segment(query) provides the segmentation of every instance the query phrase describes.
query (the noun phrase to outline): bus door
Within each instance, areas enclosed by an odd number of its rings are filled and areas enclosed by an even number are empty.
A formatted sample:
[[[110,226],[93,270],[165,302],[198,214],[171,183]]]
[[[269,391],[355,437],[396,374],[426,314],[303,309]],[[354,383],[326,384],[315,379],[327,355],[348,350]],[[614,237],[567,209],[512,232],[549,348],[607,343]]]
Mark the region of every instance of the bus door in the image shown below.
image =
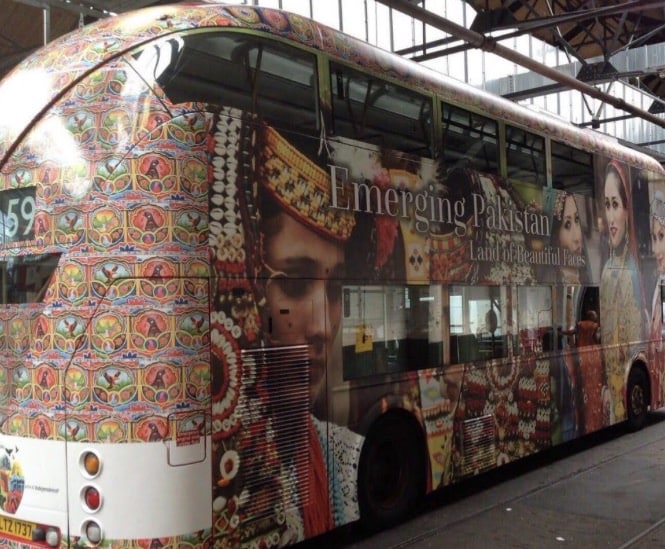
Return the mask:
[[[455,476],[465,476],[489,469],[499,463],[515,459],[511,453],[517,448],[514,442],[521,419],[517,402],[522,393],[521,388],[525,386],[522,377],[524,371],[533,372],[535,368],[516,355],[517,296],[510,286],[454,285],[449,288],[450,368],[456,368],[461,389],[459,408],[462,412],[455,416],[456,449]],[[539,304],[530,311],[522,310],[522,316],[533,317],[533,329],[519,334],[533,341],[540,341],[535,326],[549,326],[543,314],[543,307]],[[522,423],[523,428],[531,433],[535,433],[535,416]],[[533,380],[528,379],[528,388],[534,385]]]
[[[426,353],[422,354],[422,343],[417,345],[421,350],[420,359],[408,362],[411,369],[416,367],[420,370],[418,376],[420,395],[420,405],[425,427],[430,458],[431,487],[436,488],[449,484],[453,477],[453,460],[455,441],[454,436],[455,432],[454,425],[461,399],[461,387],[465,365],[450,361],[453,354],[450,343],[451,325],[451,316],[460,311],[451,311],[450,302],[450,287],[432,284],[430,286],[411,286],[410,291],[408,322],[409,346],[415,336],[417,342],[424,334],[426,345]]]

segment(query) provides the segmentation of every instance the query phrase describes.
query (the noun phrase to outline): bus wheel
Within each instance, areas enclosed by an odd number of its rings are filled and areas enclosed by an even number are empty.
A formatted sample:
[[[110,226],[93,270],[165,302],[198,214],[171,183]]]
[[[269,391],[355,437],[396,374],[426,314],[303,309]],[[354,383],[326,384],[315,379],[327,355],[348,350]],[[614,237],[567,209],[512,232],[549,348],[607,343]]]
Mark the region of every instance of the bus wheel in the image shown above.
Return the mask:
[[[645,426],[649,403],[649,395],[647,378],[644,372],[641,368],[633,368],[629,375],[627,387],[627,400],[628,426],[631,431],[636,431]]]
[[[358,495],[362,525],[371,530],[377,530],[392,525],[406,517],[409,512],[413,512],[424,492],[424,457],[419,433],[404,419],[396,415],[387,415],[378,420],[367,435],[360,460],[358,479]]]

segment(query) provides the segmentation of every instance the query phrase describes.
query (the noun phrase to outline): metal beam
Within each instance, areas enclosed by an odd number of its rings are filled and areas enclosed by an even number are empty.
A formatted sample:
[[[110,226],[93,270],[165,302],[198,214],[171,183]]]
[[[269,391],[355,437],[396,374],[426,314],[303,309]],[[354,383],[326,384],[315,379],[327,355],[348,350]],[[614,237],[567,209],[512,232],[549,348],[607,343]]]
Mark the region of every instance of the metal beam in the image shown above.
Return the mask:
[[[411,3],[407,0],[376,0],[379,2],[424,22],[431,26],[467,42],[476,48],[492,53],[544,76],[567,87],[611,105],[619,109],[648,121],[655,125],[665,128],[665,119],[661,118],[628,103],[624,100],[605,93],[590,85],[584,83],[575,78],[551,68],[511,49],[501,45],[493,38],[477,33]]]
[[[88,15],[100,18],[110,15],[93,7],[84,6],[80,4],[76,4],[59,1],[35,0],[12,0],[15,2],[38,8],[45,9],[52,7],[57,7],[69,11],[85,15]]]
[[[606,17],[611,15],[622,14],[637,11],[643,11],[647,9],[663,7],[662,1],[654,2],[645,2],[642,0],[634,0],[622,4],[593,8],[584,8],[570,13],[540,17],[519,22],[512,23],[506,26],[497,26],[490,30],[500,30],[504,28],[515,28],[522,32],[525,31],[532,33],[535,31],[567,23],[574,23],[597,17]]]
[[[605,118],[595,118],[587,122],[583,122],[578,124],[579,127],[590,127],[595,128],[599,126],[600,124],[618,122],[626,120],[632,119],[633,117],[629,115],[624,115],[622,116],[611,117]]]
[[[665,70],[665,50],[661,44],[643,46],[619,53],[612,57],[611,62],[616,71],[613,75],[604,75],[600,74],[592,80],[584,81],[588,84],[597,84],[614,80],[624,81],[629,78],[639,78],[651,75],[661,75]],[[486,82],[486,89],[491,92],[516,101],[552,93],[567,91],[569,88],[559,83],[553,83],[551,78],[531,72],[514,75]],[[557,66],[556,70],[571,77],[578,75],[583,68],[593,63],[593,58],[586,65],[578,62]],[[643,89],[640,92],[655,96]],[[599,57],[595,61],[600,61]]]
[[[76,13],[80,15],[98,18],[105,18],[118,13],[140,9],[152,5],[157,4],[159,0],[116,0],[114,1],[96,0],[12,0],[15,2],[38,8],[46,9],[53,7]]]
[[[495,31],[506,29],[516,29],[515,31],[501,34],[496,40],[503,41],[542,30],[555,27],[564,23],[578,23],[599,17],[606,17],[621,13],[626,13],[662,7],[662,1],[645,3],[639,0],[617,5],[596,8],[579,10],[569,14],[554,15],[545,17],[540,17],[522,22],[517,22],[511,25],[497,26],[489,31]],[[425,54],[412,57],[413,61],[423,61],[472,49],[474,45],[464,44],[447,49],[443,49]],[[405,55],[446,45],[458,40],[454,38],[445,38],[403,49],[394,52],[401,55]],[[640,36],[619,50],[633,47],[663,29],[660,27],[648,33]],[[565,39],[561,38],[566,47],[567,51],[582,61],[581,57],[574,50]]]
[[[45,6],[43,9],[43,44],[46,45],[51,39],[51,10],[50,6]]]

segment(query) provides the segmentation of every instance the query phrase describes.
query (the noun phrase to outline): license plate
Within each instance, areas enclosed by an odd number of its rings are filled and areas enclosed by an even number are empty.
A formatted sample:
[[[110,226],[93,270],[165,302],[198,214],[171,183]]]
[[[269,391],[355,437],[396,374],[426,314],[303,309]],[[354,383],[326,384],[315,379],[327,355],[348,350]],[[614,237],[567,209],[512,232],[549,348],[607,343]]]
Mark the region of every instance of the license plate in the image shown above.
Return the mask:
[[[5,516],[0,516],[0,533],[12,538],[20,540],[32,541],[33,531],[35,524]]]

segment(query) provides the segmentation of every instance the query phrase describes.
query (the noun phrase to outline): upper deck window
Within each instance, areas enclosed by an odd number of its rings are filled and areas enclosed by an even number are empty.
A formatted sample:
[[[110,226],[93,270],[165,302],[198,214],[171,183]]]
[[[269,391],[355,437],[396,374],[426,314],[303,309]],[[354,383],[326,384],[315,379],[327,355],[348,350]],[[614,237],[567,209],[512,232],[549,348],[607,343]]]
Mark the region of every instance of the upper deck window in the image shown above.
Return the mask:
[[[187,33],[146,48],[135,54],[135,66],[146,78],[144,66],[155,72],[152,76],[163,89],[168,98],[174,103],[199,102],[222,106],[235,107],[258,115],[277,127],[288,127],[312,134],[318,133],[318,100],[316,61],[314,56],[295,48],[280,43],[238,33]]]
[[[552,181],[553,187],[571,193],[593,196],[594,183],[593,162],[591,154],[569,146],[553,141],[552,140],[551,145],[552,167]]]
[[[332,73],[334,134],[425,157],[432,157],[432,101],[429,97],[355,70],[337,65],[332,65]]]
[[[449,168],[462,164],[484,172],[498,173],[498,153],[497,124],[494,120],[461,108],[442,103],[442,155],[445,166]]]
[[[544,138],[522,129],[507,125],[506,127],[507,173],[508,177],[519,182],[540,186],[546,186],[545,142]]]

